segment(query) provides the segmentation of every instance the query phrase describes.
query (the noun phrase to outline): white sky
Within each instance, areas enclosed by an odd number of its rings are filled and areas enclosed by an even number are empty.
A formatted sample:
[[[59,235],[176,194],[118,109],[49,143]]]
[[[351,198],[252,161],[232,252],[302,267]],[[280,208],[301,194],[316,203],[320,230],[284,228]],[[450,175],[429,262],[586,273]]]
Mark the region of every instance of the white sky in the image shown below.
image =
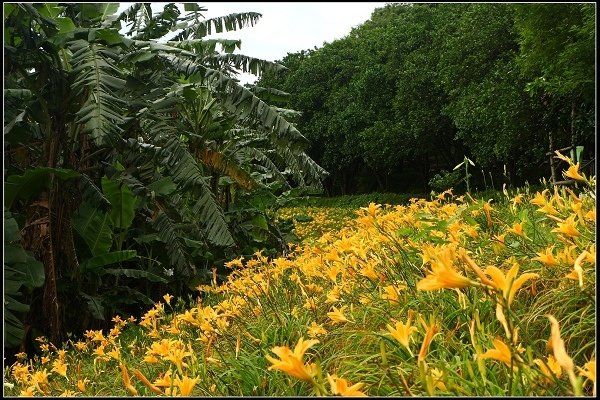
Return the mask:
[[[257,12],[263,15],[254,27],[248,27],[241,30],[206,36],[210,38],[239,39],[242,41],[241,50],[235,50],[238,53],[270,61],[281,60],[286,54],[323,46],[324,42],[330,42],[348,35],[351,29],[367,21],[375,9],[385,6],[386,2],[201,2],[196,3],[208,9],[204,14],[205,19],[241,12]],[[239,74],[240,83],[253,83],[256,77],[249,74]],[[152,5],[154,11],[166,3],[156,3]],[[121,3],[120,11],[132,4]]]

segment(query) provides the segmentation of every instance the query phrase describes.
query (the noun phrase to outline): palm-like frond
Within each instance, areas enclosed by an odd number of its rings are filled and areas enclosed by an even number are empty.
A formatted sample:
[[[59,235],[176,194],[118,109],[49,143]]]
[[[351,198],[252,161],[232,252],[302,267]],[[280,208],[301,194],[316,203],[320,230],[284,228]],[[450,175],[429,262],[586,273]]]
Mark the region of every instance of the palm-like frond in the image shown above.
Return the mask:
[[[246,12],[242,13],[234,13],[224,16],[207,19],[203,21],[198,21],[190,27],[184,29],[172,39],[177,41],[186,40],[189,38],[200,39],[215,32],[216,33],[221,33],[225,31],[234,31],[246,27],[255,25],[262,16],[262,14],[251,12]]]
[[[119,58],[116,51],[99,43],[79,39],[71,42],[70,49],[73,54],[71,61],[73,68],[72,73],[75,77],[72,87],[75,94],[83,97],[84,101],[83,106],[76,114],[78,118],[76,122],[84,125],[83,132],[89,134],[97,146],[109,144],[115,145],[119,141],[122,130],[119,125],[124,123],[122,108],[126,103],[114,94],[124,88],[125,82],[120,76],[121,72],[116,66],[115,60]]]

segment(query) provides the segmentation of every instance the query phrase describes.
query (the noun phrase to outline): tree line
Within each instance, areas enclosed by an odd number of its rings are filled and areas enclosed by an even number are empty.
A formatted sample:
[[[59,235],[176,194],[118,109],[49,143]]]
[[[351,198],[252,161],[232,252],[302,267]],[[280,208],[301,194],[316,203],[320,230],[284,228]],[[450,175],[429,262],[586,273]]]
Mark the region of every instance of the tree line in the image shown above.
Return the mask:
[[[474,162],[472,177],[477,188],[484,189],[484,184],[499,189],[502,183],[521,185],[527,181],[534,183],[551,173],[548,152],[572,146],[584,146],[580,157],[587,168],[593,168],[595,128],[595,4],[408,4],[400,3],[376,9],[369,20],[354,29],[345,37],[317,48],[287,54],[280,62],[287,70],[266,72],[258,81],[258,85],[276,88],[290,93],[289,99],[279,104],[302,112],[295,124],[311,142],[307,153],[330,173],[324,184],[329,195],[383,191],[426,191],[456,186],[464,189],[459,172],[452,169],[466,157]]]

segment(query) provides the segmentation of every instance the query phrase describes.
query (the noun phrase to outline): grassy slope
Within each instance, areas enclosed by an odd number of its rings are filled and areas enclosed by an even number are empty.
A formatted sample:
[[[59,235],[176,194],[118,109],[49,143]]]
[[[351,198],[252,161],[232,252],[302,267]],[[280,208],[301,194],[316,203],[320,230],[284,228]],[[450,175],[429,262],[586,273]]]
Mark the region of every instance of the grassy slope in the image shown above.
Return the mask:
[[[158,394],[290,396],[337,393],[388,396],[421,395],[568,395],[576,391],[591,395],[592,385],[585,375],[595,357],[595,203],[588,195],[578,198],[564,191],[514,194],[499,203],[444,194],[431,201],[415,200],[406,205],[333,208],[309,207],[284,209],[281,218],[304,215],[313,220],[297,223],[298,234],[306,240],[286,256],[271,261],[259,254],[247,263],[231,260],[232,272],[226,284],[200,287],[199,303],[192,308],[167,297],[137,322],[116,322],[112,332],[90,332],[88,340],[59,351],[50,344],[41,359],[29,360],[5,369],[5,394],[116,396]],[[552,328],[547,313],[557,318],[568,357],[559,357],[562,368],[555,366],[548,345]],[[509,283],[505,294],[494,287],[517,264],[520,289],[513,283],[514,299],[508,306]],[[318,340],[296,351],[296,363],[272,368],[267,356],[295,361],[291,352],[301,338]],[[574,265],[577,259],[582,273],[581,288]],[[486,273],[477,274],[469,265],[470,259]],[[569,378],[568,358],[576,364]],[[560,356],[559,337],[553,346]],[[437,285],[446,288],[424,291]]]

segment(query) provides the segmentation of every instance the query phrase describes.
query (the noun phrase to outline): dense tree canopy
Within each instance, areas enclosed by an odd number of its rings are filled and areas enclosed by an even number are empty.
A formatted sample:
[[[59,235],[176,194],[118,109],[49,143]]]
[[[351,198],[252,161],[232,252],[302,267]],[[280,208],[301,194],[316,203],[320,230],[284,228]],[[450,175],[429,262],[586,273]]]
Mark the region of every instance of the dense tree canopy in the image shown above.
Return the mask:
[[[553,149],[574,145],[585,146],[587,161],[593,157],[594,137],[595,4],[389,4],[374,11],[370,19],[343,38],[313,50],[286,55],[281,62],[289,70],[264,74],[259,84],[271,85],[291,93],[289,106],[303,112],[297,126],[312,142],[309,153],[331,173],[326,185],[331,193],[360,192],[375,190],[428,190],[432,175],[449,171],[467,155],[481,170],[515,184],[536,180],[548,174],[547,155],[551,139]]]

